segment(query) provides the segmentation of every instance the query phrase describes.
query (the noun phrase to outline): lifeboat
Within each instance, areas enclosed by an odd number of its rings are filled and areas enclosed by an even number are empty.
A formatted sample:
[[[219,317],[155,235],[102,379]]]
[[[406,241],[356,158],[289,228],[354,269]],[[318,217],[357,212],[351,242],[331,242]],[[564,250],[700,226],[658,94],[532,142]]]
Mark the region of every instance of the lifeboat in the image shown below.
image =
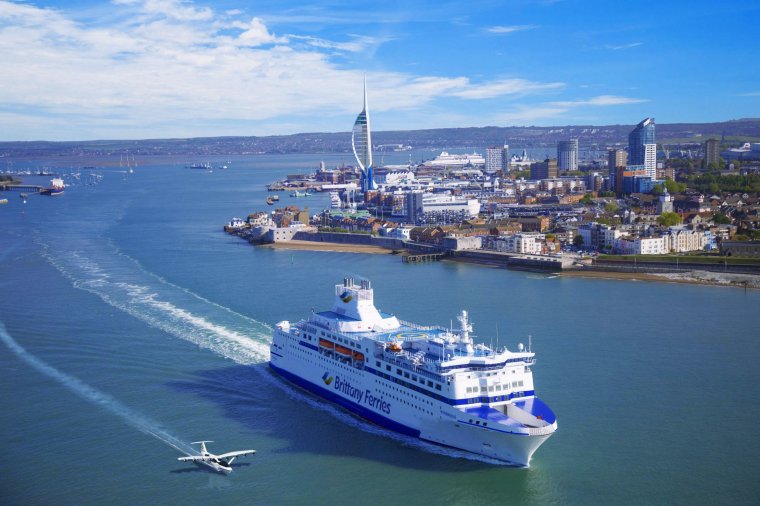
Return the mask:
[[[343,355],[350,357],[353,353],[350,349],[340,345],[336,345],[335,347],[335,351],[340,354]]]
[[[402,348],[400,344],[396,342],[392,342],[389,346],[388,348],[391,352],[398,353],[402,351]]]
[[[326,348],[333,349],[335,346],[333,342],[320,338],[319,341],[319,345]]]
[[[353,354],[354,360],[363,362],[364,361],[364,357],[363,353],[359,352],[354,352]]]

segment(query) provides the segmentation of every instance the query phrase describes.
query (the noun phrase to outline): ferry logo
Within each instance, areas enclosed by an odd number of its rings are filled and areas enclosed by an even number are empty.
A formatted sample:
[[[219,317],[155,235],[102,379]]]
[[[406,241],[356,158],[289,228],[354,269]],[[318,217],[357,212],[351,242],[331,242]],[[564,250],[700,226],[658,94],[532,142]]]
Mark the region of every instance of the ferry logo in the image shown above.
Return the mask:
[[[347,303],[351,301],[353,297],[352,296],[349,291],[344,291],[340,296],[341,300],[345,303]]]
[[[327,385],[329,386],[333,381],[334,378],[328,374],[330,373],[326,371],[322,377],[323,382]]]

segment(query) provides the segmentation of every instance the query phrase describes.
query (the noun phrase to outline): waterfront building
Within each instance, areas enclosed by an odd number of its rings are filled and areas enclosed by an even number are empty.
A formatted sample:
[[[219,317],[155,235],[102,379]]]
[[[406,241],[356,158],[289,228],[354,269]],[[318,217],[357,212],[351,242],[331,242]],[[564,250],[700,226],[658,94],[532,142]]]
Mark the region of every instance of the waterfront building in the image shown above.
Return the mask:
[[[361,171],[361,187],[362,193],[376,188],[373,176],[372,146],[370,121],[367,100],[366,77],[365,75],[364,90],[364,105],[355,122],[352,133],[352,148],[357,162]]]
[[[708,139],[704,144],[703,148],[704,150],[704,160],[705,166],[712,164],[718,164],[720,160],[720,141],[716,139]]]
[[[488,173],[493,173],[499,171],[503,174],[509,171],[509,146],[505,143],[503,147],[492,147],[486,148],[485,163],[485,171]]]
[[[423,210],[423,198],[424,192],[420,191],[412,191],[406,194],[405,202],[407,223],[414,224],[419,223]]]
[[[631,237],[627,236],[619,238],[616,242],[615,250],[622,254],[649,255],[657,255],[667,253],[665,237]]]
[[[557,160],[551,159],[547,159],[544,161],[531,163],[530,168],[530,176],[532,180],[549,179],[558,177],[558,171]]]
[[[557,152],[558,168],[563,171],[576,170],[578,169],[578,154],[579,150],[578,139],[572,139],[565,141],[559,141],[557,147]]]
[[[631,165],[645,165],[647,158],[647,150],[646,145],[655,144],[655,123],[654,118],[647,118],[643,120],[630,132],[628,140],[628,163]],[[656,160],[653,169],[656,170]]]
[[[499,251],[524,254],[541,254],[546,235],[539,233],[518,233],[516,234],[508,235],[497,238],[494,244],[495,248]]]

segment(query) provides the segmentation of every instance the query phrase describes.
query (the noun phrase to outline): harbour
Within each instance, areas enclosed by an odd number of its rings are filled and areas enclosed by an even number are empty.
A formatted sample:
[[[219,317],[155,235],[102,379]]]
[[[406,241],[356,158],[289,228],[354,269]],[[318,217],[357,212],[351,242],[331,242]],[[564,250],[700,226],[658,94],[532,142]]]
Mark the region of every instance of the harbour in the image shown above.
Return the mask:
[[[182,443],[210,437],[232,448],[257,448],[257,457],[227,477],[201,474],[168,464],[178,453],[93,403],[84,402],[8,353],[0,354],[3,443],[9,457],[2,466],[2,487],[8,503],[40,502],[54,494],[63,502],[99,502],[117,494],[144,501],[246,500],[253,493],[264,503],[296,502],[307,494],[316,502],[341,502],[356,486],[337,477],[360,473],[369,489],[382,490],[387,500],[419,505],[435,501],[492,504],[508,496],[516,502],[586,504],[590,495],[603,502],[752,502],[759,491],[747,463],[759,448],[736,431],[715,431],[712,419],[703,416],[703,403],[726,413],[740,406],[749,419],[760,414],[757,404],[745,400],[759,398],[755,359],[760,353],[755,335],[745,329],[757,327],[758,292],[693,285],[579,278],[497,269],[450,261],[402,265],[397,255],[253,247],[220,231],[232,208],[247,208],[253,200],[265,210],[266,183],[310,162],[311,156],[240,157],[224,172],[188,171],[171,163],[146,167],[125,182],[120,174],[104,171],[103,183],[67,192],[63,199],[37,199],[23,208],[14,198],[0,213],[2,244],[0,271],[4,331],[33,355],[66,374],[74,376],[151,420]],[[475,324],[475,342],[531,342],[539,357],[534,367],[537,386],[561,419],[561,428],[537,453],[528,470],[509,468],[387,432],[287,385],[266,370],[273,324],[306,313],[331,293],[323,288],[348,275],[372,278],[381,307],[411,320],[449,326],[448,316],[467,306]],[[676,319],[661,309],[676,301],[691,308],[688,317]],[[305,198],[310,208],[329,205],[327,193]],[[70,456],[69,462],[42,457],[41,448]],[[187,198],[166,200],[163,191],[170,186]],[[734,357],[730,369],[712,359],[715,355]],[[589,313],[590,307],[606,307],[603,318]],[[103,464],[95,468],[75,464],[94,459]],[[647,395],[648,412],[640,410],[639,396]],[[39,318],[39,300],[45,300],[45,318]],[[552,317],[540,316],[551,300]],[[391,489],[383,476],[398,475]],[[651,413],[657,413],[656,431],[651,431]]]

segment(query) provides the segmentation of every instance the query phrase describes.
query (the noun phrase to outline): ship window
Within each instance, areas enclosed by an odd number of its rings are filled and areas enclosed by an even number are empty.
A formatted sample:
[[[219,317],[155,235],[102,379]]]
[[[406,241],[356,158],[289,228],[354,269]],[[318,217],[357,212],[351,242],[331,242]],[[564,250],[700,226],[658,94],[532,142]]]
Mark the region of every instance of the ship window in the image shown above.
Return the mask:
[[[495,391],[494,390],[494,386],[492,385],[488,387],[488,390],[491,392]]]
[[[428,386],[431,387],[433,386],[433,382],[428,380],[427,383]]]
[[[521,381],[518,381],[518,386],[522,387],[523,385],[524,387],[524,383],[523,380],[519,380]]]
[[[380,367],[380,362],[378,361],[376,361],[376,366],[379,367]]]
[[[404,376],[405,378],[409,378],[410,376],[408,372],[404,372]]]
[[[402,373],[401,369],[396,369],[396,373],[397,375],[401,375]]]
[[[486,392],[486,388],[485,386],[481,386],[480,389],[481,392]]]
[[[412,375],[412,379],[413,381],[417,381],[418,378],[416,377],[418,376]]]
[[[440,384],[436,384],[435,386],[436,390],[441,390],[441,386]]]
[[[386,365],[386,369],[387,371],[391,371],[391,369],[390,365]]]

